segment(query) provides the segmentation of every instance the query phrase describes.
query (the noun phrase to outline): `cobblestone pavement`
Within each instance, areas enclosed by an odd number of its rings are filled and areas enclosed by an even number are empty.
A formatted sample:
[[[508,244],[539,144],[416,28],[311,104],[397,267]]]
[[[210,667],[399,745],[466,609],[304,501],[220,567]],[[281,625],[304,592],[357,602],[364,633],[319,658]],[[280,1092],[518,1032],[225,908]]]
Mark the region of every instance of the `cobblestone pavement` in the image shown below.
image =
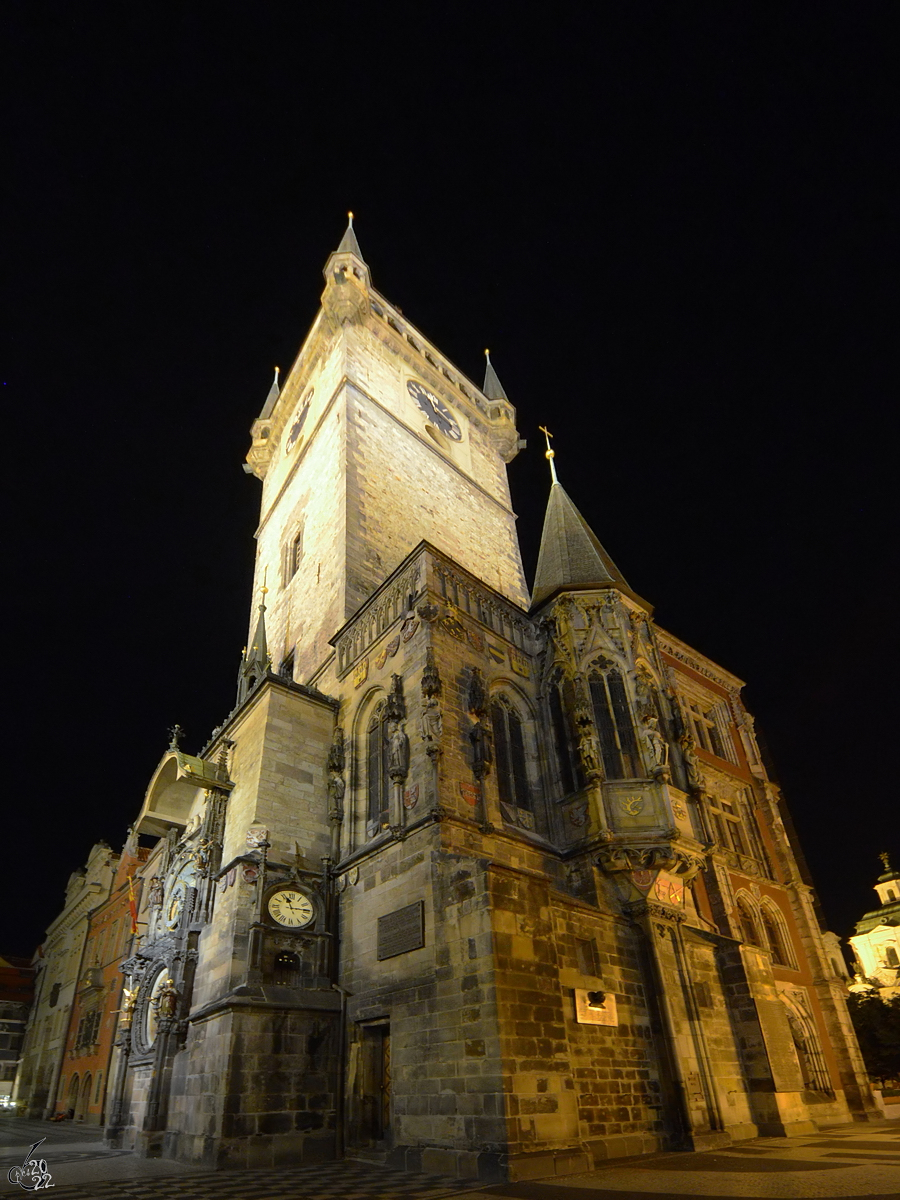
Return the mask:
[[[470,1200],[506,1197],[510,1200],[668,1200],[672,1197],[695,1196],[711,1200],[854,1197],[858,1200],[896,1200],[900,1194],[900,1123],[894,1121],[827,1128],[818,1135],[799,1139],[761,1138],[716,1152],[668,1154],[611,1162],[588,1174],[489,1186],[434,1176],[408,1174],[373,1164],[349,1160],[312,1167],[265,1170],[208,1172],[161,1160],[138,1159],[127,1153],[104,1150],[97,1129],[0,1119],[0,1193],[23,1194],[7,1177],[9,1167],[19,1164],[33,1142],[43,1135],[47,1139],[39,1149],[52,1175],[54,1200],[286,1200],[431,1200],[453,1197]]]

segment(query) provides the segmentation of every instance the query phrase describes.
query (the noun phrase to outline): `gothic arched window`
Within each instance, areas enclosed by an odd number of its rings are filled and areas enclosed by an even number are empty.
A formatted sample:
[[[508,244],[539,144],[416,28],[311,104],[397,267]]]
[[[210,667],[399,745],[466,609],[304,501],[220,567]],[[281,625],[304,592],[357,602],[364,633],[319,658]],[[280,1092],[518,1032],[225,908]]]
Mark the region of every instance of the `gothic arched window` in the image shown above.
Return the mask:
[[[491,718],[499,797],[502,802],[529,809],[531,805],[526,768],[523,731],[521,719],[506,697],[502,696],[491,703]]]
[[[367,833],[369,837],[375,836],[389,821],[390,780],[388,773],[388,748],[386,707],[383,701],[374,711],[367,727],[366,744],[367,824]]]
[[[574,708],[574,685],[570,679],[562,679],[550,687],[548,698],[551,725],[562,786],[563,795],[567,795],[583,787],[585,782],[577,748],[572,719]]]
[[[736,909],[742,940],[750,945],[757,946],[761,945],[760,937],[755,919],[748,906],[742,899],[737,900]]]
[[[772,913],[762,906],[760,911],[761,921],[767,945],[771,952],[773,963],[777,965],[791,966],[785,947],[784,939],[778,922]]]
[[[604,671],[593,671],[590,680],[590,691],[595,720],[600,741],[606,779],[637,778],[642,774],[631,713],[623,679],[618,668]]]

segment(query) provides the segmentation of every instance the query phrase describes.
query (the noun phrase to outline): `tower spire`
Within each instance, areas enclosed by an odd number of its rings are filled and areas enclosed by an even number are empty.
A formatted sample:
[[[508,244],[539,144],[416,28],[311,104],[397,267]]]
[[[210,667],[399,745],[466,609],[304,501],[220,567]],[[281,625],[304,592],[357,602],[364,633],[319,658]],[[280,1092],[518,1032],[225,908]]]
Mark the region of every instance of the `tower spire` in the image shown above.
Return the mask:
[[[353,225],[354,214],[351,210],[348,214],[348,223],[347,228],[339,245],[336,252],[338,254],[349,253],[355,255],[361,262],[365,262],[360,249]]]
[[[261,420],[269,417],[272,413],[280,395],[280,385],[279,380],[280,368],[275,365],[274,372],[274,378],[266,398],[260,417]]]
[[[482,390],[485,396],[491,400],[503,400],[509,403],[509,399],[503,387],[491,362],[489,349],[485,349],[486,366],[484,382]]]

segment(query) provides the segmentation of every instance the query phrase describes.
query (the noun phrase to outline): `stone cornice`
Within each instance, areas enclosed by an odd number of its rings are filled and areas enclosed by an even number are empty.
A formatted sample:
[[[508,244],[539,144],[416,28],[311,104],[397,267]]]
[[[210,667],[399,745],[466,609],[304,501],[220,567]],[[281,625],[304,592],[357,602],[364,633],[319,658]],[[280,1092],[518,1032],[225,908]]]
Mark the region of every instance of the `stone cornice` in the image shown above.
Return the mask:
[[[655,628],[661,651],[700,675],[709,679],[730,694],[738,695],[745,682],[672,635],[656,625]]]

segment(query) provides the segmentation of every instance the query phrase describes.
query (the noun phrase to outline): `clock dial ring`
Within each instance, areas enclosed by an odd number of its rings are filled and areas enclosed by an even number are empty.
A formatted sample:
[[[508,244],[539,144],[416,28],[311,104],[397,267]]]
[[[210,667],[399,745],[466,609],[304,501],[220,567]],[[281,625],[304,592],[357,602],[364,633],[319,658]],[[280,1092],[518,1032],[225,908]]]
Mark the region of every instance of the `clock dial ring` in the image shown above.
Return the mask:
[[[449,408],[443,401],[427,388],[416,380],[407,380],[407,389],[411,397],[428,421],[441,433],[455,441],[461,441],[462,435],[460,427]]]
[[[272,893],[268,898],[266,906],[269,917],[282,928],[291,929],[306,928],[314,919],[315,911],[312,901],[304,892],[294,887],[281,887]]]

